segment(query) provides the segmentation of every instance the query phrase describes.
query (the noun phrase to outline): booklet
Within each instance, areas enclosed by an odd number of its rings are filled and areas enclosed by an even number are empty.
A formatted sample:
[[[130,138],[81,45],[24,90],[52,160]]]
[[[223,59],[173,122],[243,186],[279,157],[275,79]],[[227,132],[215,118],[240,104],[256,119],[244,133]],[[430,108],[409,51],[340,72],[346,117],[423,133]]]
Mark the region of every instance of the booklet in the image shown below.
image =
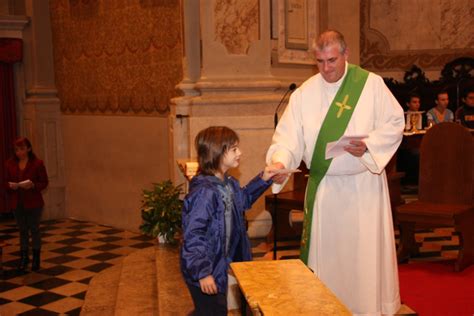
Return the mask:
[[[327,159],[334,158],[341,155],[348,152],[344,150],[345,145],[346,146],[351,146],[350,142],[354,140],[360,141],[366,138],[368,138],[368,135],[344,135],[338,140],[333,142],[327,143],[325,157]]]
[[[298,173],[302,171],[299,169],[278,169],[274,171],[276,175],[277,174],[285,174]]]

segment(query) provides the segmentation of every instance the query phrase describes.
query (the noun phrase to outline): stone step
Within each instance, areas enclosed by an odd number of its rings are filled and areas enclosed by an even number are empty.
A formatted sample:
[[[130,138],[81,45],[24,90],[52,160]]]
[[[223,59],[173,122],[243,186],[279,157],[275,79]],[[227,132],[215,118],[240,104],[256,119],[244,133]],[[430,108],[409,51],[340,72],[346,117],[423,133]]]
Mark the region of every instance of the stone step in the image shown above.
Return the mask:
[[[193,303],[180,271],[179,254],[179,247],[160,244],[156,247],[152,247],[137,251],[124,258],[122,263],[103,271],[91,280],[81,312],[81,316],[109,316],[142,315],[190,315],[193,310]],[[406,305],[402,306],[396,315],[418,315]],[[240,310],[231,310],[227,315],[241,315]]]
[[[111,316],[115,315],[116,297],[117,299],[118,286],[122,268],[122,264],[118,264],[103,271],[97,275],[90,281],[88,290],[86,294],[84,303],[81,310],[81,316]]]
[[[194,309],[192,299],[180,271],[179,247],[162,244],[159,244],[156,248],[156,275],[158,294],[158,303],[159,315],[189,315]]]
[[[144,315],[158,315],[158,302],[156,270],[155,257],[155,248],[151,247],[137,251],[125,257],[123,261],[116,299],[115,312],[115,316]]]

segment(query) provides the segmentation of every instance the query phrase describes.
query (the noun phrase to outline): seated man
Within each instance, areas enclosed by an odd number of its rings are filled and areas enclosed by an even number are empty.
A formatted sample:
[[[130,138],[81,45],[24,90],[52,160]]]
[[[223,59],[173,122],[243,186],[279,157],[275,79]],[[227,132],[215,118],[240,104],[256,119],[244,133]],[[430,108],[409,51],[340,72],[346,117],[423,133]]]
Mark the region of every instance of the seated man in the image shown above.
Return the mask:
[[[457,110],[459,111],[456,111],[456,120],[458,121],[459,120],[463,126],[468,127],[466,128],[474,129],[474,87],[471,87],[467,88],[462,99],[464,103],[464,105]]]
[[[454,118],[453,112],[447,108],[449,104],[449,97],[447,91],[443,90],[438,92],[436,96],[436,101],[435,99],[436,106],[431,109],[427,112],[427,118],[429,126],[435,124],[443,122],[453,122]]]
[[[400,171],[405,172],[405,176],[401,179],[401,183],[405,185],[418,185],[419,161],[419,148],[399,148],[397,156],[397,170]],[[416,126],[418,130],[422,130],[422,116],[420,111],[419,113],[420,103],[420,96],[416,94],[410,94],[406,103],[408,109],[406,113],[406,121],[405,130],[411,130],[412,126],[411,127],[412,122],[416,122]],[[411,115],[416,115],[418,116],[417,120],[412,120]]]
[[[406,103],[408,109],[406,113],[406,123],[405,130],[411,130],[412,128],[412,122],[416,122],[416,129],[421,130],[423,127],[421,112],[419,111],[420,107],[420,96],[414,93],[409,95],[408,101]],[[417,117],[412,117],[414,115]]]

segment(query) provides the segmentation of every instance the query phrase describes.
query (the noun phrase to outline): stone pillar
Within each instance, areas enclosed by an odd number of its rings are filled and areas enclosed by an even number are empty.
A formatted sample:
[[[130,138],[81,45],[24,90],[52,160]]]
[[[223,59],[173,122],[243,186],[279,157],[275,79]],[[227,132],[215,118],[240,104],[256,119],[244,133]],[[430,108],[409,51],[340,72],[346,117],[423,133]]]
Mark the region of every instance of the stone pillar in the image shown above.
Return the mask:
[[[193,146],[194,137],[202,129],[212,125],[224,125],[236,130],[240,137],[240,146],[243,152],[241,166],[232,173],[244,185],[265,167],[265,154],[270,144],[273,131],[273,113],[282,95],[281,89],[283,84],[271,75],[270,2],[265,0],[251,0],[231,1],[216,0],[194,1],[184,1],[185,57],[185,77],[178,87],[183,93],[182,97],[174,98],[170,118],[171,137],[170,141],[173,154],[169,163],[175,168],[175,160],[179,158],[191,158],[196,156]],[[271,225],[270,214],[264,210],[264,202],[262,197],[248,214],[249,224],[249,235],[254,236],[266,236]],[[178,183],[185,181],[175,169],[173,180]]]
[[[19,79],[18,86],[24,86],[24,93],[23,98],[20,102],[19,116],[20,120],[20,134],[27,136],[32,141],[34,149],[40,158],[44,160],[49,177],[50,183],[44,194],[46,204],[43,215],[43,219],[61,218],[65,216],[64,204],[65,200],[65,186],[63,148],[62,141],[60,107],[55,85],[49,5],[48,0],[25,0],[25,14],[30,18],[30,22],[24,31],[24,59],[20,79],[24,79],[23,83]]]
[[[359,64],[360,60],[360,5],[360,0],[330,0],[332,1],[322,0],[327,10],[327,28],[339,30],[344,36],[349,48],[349,63]]]

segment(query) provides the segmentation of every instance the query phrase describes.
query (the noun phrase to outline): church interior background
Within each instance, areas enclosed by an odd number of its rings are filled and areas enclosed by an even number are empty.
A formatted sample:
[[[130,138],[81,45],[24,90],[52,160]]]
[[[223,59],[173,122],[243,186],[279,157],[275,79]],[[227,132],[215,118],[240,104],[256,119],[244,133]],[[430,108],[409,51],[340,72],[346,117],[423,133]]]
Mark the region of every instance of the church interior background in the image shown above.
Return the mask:
[[[177,166],[176,160],[195,158],[193,140],[198,131],[210,125],[226,125],[237,131],[240,137],[243,156],[241,165],[233,175],[245,183],[261,170],[274,128],[273,117],[277,105],[291,83],[298,85],[317,72],[311,48],[312,41],[323,29],[337,29],[344,34],[349,47],[349,62],[357,64],[386,78],[402,81],[405,72],[417,64],[430,80],[437,80],[444,65],[458,57],[474,57],[473,2],[468,0],[411,1],[347,0],[1,0],[0,5],[0,38],[22,39],[23,59],[13,65],[17,133],[31,139],[38,156],[44,159],[50,179],[43,218],[52,228],[46,232],[50,243],[66,238],[82,238],[72,232],[79,230],[98,235],[83,239],[83,247],[78,247],[89,262],[50,262],[51,274],[61,286],[68,286],[59,276],[69,273],[75,290],[50,301],[50,312],[79,312],[91,277],[137,250],[153,245],[153,241],[138,234],[142,190],[150,187],[151,183],[169,179],[178,184],[187,181]],[[264,198],[260,198],[247,215],[249,236],[254,239],[265,238],[271,229],[271,214],[265,210]],[[0,294],[0,304],[14,306],[9,310],[26,312],[41,308],[28,298],[53,288],[43,284],[5,297]],[[3,283],[0,292],[17,289],[13,277]],[[5,234],[13,234],[12,226],[1,230]],[[75,275],[70,272],[78,268],[85,272]],[[116,239],[115,249],[106,248]],[[109,255],[98,254],[105,249]],[[11,244],[11,256],[16,251]],[[81,268],[101,265],[87,270]]]

